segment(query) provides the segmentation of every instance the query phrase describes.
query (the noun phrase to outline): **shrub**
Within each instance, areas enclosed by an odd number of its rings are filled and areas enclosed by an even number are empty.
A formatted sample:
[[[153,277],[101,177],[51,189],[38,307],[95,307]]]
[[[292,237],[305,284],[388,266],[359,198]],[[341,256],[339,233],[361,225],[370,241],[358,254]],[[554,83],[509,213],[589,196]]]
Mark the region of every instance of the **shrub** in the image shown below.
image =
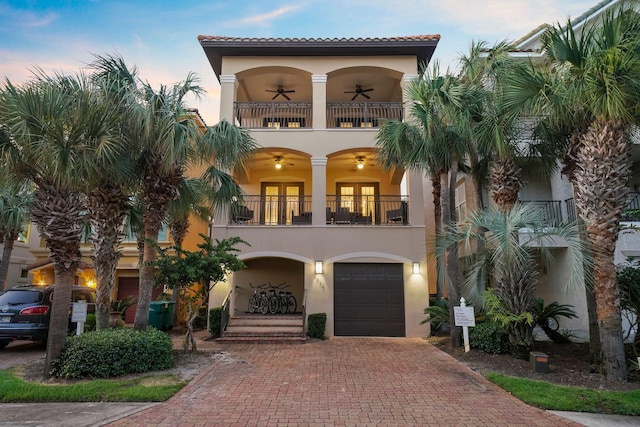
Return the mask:
[[[490,321],[485,321],[469,329],[470,346],[492,354],[498,354],[507,353],[510,349],[509,338],[508,333],[501,328],[497,323]]]
[[[207,324],[207,307],[199,307],[198,310],[198,314],[196,318],[194,320],[193,325],[194,329],[198,330],[206,328]]]
[[[314,338],[324,339],[325,330],[326,326],[326,322],[327,318],[326,313],[314,313],[308,315],[308,327],[307,336]]]
[[[155,329],[151,329],[144,331],[138,331],[128,328],[111,329],[111,328],[76,336],[69,337],[59,358],[54,361],[52,374],[59,378],[68,379],[88,377],[93,378],[104,378],[115,377],[133,373],[139,373],[170,368],[174,365],[172,352],[173,346],[170,338],[164,333]]]
[[[424,309],[424,313],[429,316],[421,322],[421,324],[430,323],[432,333],[439,331],[443,326],[449,324],[450,307],[449,302],[446,298],[439,299],[429,299],[429,307]]]
[[[219,338],[220,336],[222,320],[222,315],[223,307],[215,307],[209,310],[209,334],[211,338]]]

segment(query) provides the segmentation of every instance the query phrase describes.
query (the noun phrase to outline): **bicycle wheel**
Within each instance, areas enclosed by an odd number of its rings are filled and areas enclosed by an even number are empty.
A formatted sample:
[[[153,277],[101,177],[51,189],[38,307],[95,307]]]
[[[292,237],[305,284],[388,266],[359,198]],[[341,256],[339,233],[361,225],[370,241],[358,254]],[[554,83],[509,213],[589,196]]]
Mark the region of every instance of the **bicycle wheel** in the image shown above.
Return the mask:
[[[297,302],[296,298],[292,295],[290,295],[289,297],[288,295],[287,309],[288,313],[293,314],[296,312],[297,308]]]
[[[548,317],[547,320],[548,325],[551,330],[556,331],[559,329],[559,325],[556,319],[552,317]]]
[[[275,314],[279,311],[278,310],[279,301],[277,296],[271,296],[269,299],[269,313],[271,314]]]
[[[269,309],[269,301],[267,297],[266,296],[262,296],[260,299],[259,310],[261,313],[266,315]]]
[[[285,294],[281,296],[279,296],[279,310],[281,314],[285,314],[287,313],[288,305],[288,299]]]
[[[252,295],[249,299],[248,305],[248,309],[249,313],[253,313],[255,312],[257,307],[258,307],[256,295]]]

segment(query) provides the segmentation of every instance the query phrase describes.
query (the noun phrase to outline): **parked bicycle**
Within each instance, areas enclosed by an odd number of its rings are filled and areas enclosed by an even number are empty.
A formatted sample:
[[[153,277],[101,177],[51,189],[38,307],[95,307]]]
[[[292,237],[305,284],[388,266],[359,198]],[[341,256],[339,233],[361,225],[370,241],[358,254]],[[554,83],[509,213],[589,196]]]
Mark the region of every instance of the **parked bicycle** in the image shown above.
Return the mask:
[[[263,314],[267,314],[269,310],[269,300],[267,296],[266,290],[266,284],[255,286],[254,287],[250,282],[249,285],[254,290],[254,294],[249,298],[248,305],[248,309],[249,313],[253,313],[257,311]],[[260,289],[260,293],[258,293],[258,289]]]

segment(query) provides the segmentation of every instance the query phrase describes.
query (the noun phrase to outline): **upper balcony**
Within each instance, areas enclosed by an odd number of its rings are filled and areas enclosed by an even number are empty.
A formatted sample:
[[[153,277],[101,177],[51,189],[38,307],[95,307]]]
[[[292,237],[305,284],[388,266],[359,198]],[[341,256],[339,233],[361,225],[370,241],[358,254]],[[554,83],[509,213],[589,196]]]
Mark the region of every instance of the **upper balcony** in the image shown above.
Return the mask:
[[[249,129],[289,130],[298,129],[357,129],[378,128],[390,120],[402,120],[405,115],[402,92],[402,84],[405,74],[399,71],[379,66],[349,66],[322,74],[313,74],[303,69],[285,66],[262,66],[238,72],[229,78],[233,85],[222,84],[221,111],[223,115],[232,116],[235,123]]]

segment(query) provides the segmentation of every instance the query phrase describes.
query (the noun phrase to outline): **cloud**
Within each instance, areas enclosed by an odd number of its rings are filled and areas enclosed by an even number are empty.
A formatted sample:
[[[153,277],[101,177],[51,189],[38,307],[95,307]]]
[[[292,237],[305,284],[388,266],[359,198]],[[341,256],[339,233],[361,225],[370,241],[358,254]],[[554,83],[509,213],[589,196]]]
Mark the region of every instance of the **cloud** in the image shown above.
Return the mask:
[[[36,13],[24,10],[22,10],[0,5],[0,22],[3,22],[2,26],[9,26],[29,28],[35,28],[44,27],[49,25],[58,19],[58,14],[50,12],[44,13]]]
[[[285,17],[303,8],[303,5],[290,5],[288,6],[284,6],[270,12],[251,16],[239,19],[231,23],[231,25],[258,25],[262,26],[269,25],[273,21],[280,18]]]

